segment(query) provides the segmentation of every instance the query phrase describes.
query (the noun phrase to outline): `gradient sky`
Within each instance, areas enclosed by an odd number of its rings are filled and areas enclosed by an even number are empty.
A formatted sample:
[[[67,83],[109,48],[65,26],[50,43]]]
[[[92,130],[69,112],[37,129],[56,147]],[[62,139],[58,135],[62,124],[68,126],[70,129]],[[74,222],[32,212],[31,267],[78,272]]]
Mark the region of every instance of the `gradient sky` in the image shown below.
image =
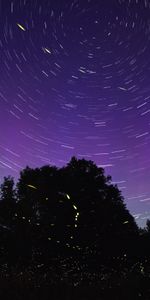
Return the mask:
[[[113,183],[118,183],[130,211],[135,216],[138,223],[142,226],[150,215],[150,157],[149,153],[150,139],[150,1],[143,0],[21,0],[0,0],[0,151],[0,179],[9,174],[17,178],[19,171],[27,165],[34,167],[49,164],[60,166],[65,165],[73,155],[92,160],[98,165],[104,167],[107,175],[111,174]]]

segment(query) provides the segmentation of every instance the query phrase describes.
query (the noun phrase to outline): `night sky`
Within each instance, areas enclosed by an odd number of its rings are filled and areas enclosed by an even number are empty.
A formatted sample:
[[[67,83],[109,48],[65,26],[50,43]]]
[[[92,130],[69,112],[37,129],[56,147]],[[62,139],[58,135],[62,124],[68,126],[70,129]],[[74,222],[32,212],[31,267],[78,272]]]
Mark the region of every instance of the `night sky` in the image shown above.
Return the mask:
[[[150,157],[149,153],[150,143],[150,0],[144,0],[31,0],[0,0],[0,177],[11,175],[17,179],[20,170],[26,166],[35,167],[47,164],[56,165],[60,167],[66,164],[72,156],[92,160],[99,166],[104,167],[107,175],[111,174],[113,183],[117,183],[121,190],[128,208],[135,217],[137,222],[142,226],[150,215]]]

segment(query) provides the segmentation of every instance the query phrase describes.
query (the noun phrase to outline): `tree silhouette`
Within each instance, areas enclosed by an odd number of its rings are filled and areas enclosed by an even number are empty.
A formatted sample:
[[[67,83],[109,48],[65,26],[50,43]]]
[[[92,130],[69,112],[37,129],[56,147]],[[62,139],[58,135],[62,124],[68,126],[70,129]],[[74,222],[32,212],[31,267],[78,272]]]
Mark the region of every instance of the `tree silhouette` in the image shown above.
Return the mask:
[[[150,235],[150,219],[147,219],[146,224],[146,229],[147,233],[149,233]]]
[[[14,213],[16,197],[15,192],[14,185],[14,181],[12,177],[8,176],[9,177],[4,177],[3,183],[1,184],[0,189],[0,221],[3,225],[5,222],[5,225],[11,225]]]
[[[13,226],[13,222],[15,209],[16,201],[16,195],[14,185],[14,181],[12,177],[8,176],[9,177],[4,177],[4,179],[0,187],[0,242],[1,256],[1,260],[8,258],[8,252],[11,247],[11,241]]]
[[[138,234],[138,228],[133,218],[127,209],[120,191],[117,186],[112,184],[110,176],[105,176],[104,169],[96,166],[94,162],[72,157],[69,163],[65,166],[59,169],[54,166],[45,166],[40,168],[32,169],[28,167],[21,171],[16,190],[16,200],[15,211],[13,215],[13,228],[14,232],[12,240],[16,256],[28,257],[32,255],[33,249],[39,249],[44,257],[53,256],[60,254],[67,255],[70,253],[78,253],[83,257],[87,257],[111,251],[114,246],[115,250],[120,248],[123,252],[128,239],[131,239]],[[11,178],[5,179],[1,189],[2,193],[1,197],[3,202],[9,203],[8,211],[4,213],[10,217],[8,213],[14,198],[13,183]]]
[[[104,170],[98,167],[91,161],[87,161],[84,159],[78,160],[77,158],[73,157],[66,167],[65,167],[60,170],[61,176],[61,189],[70,195],[71,200],[76,206],[79,213],[77,225],[77,243],[79,243],[80,247],[86,249],[99,249],[103,239],[108,240],[108,238],[125,238],[137,234],[138,228],[133,218],[127,209],[120,191],[119,192],[118,187],[111,184],[111,176],[104,176]]]
[[[64,193],[59,192],[59,173],[56,167],[50,166],[45,166],[41,168],[32,169],[28,167],[21,172],[19,180],[17,186],[17,208],[16,219],[19,222],[24,224],[24,229],[30,227],[30,234],[33,244],[40,248],[40,250],[48,251],[52,252],[56,254],[56,250],[58,250],[62,248],[66,248],[70,246],[69,242],[72,236],[71,228],[73,227],[72,223],[73,223],[75,217],[75,213],[72,204]],[[20,225],[18,227],[21,232],[23,230]],[[23,232],[19,234],[23,237]]]

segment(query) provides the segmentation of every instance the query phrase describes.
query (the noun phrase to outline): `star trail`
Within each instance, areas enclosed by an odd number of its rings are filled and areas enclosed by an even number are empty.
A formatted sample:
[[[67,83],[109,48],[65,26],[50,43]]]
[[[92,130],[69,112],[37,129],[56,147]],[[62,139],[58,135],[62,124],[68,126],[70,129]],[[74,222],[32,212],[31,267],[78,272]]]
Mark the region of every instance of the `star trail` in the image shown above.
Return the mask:
[[[77,0],[73,1],[69,0],[17,0],[11,1],[0,0],[0,52],[1,56],[0,75],[0,177],[11,175],[17,178],[21,169],[28,165],[33,168],[47,164],[62,166],[66,164],[72,156],[92,160],[99,166],[104,167],[106,174],[111,174],[113,183],[117,184],[125,199],[128,208],[141,226],[150,215],[150,188],[149,184],[150,172],[150,158],[149,154],[150,136],[150,87],[149,83],[150,67],[150,1],[144,0]]]

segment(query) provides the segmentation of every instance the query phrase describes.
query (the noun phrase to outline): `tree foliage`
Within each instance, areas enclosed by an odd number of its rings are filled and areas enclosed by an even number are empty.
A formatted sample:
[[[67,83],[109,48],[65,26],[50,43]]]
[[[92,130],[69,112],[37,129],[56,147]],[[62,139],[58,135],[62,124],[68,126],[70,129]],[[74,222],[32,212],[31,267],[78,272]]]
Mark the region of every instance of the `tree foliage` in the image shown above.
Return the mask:
[[[14,213],[16,197],[14,185],[14,181],[12,177],[8,176],[9,177],[4,177],[3,183],[1,184],[0,189],[0,219],[1,223],[6,223],[4,224],[9,225],[11,224]]]
[[[93,162],[82,159],[78,160],[75,156],[70,161],[66,166],[59,168],[52,166],[45,166],[40,168],[32,169],[28,167],[21,171],[15,192],[13,178],[4,178],[4,182],[1,186],[1,203],[5,204],[5,210],[2,210],[3,214],[2,218],[12,225],[13,231],[13,238],[16,254],[26,256],[26,253],[32,252],[32,248],[37,248],[50,254],[63,253],[68,253],[68,251],[80,251],[88,253],[99,253],[102,248],[102,244],[108,240],[117,239],[125,239],[134,236],[138,233],[138,228],[133,218],[127,209],[120,191],[117,186],[112,184],[110,176],[106,176],[103,169],[96,166]],[[9,210],[14,214],[10,216]],[[15,204],[12,211],[12,203]]]

